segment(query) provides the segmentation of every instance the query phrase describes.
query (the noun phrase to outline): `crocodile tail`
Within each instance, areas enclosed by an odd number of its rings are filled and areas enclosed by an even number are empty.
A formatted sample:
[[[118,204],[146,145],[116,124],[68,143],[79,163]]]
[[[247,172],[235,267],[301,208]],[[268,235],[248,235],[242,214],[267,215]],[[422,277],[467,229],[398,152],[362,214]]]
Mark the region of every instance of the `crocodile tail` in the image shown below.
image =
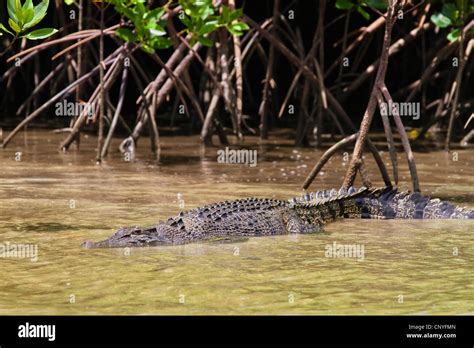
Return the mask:
[[[417,192],[413,193],[407,192],[398,192],[398,188],[390,188],[374,196],[365,196],[357,197],[354,201],[355,206],[359,209],[360,218],[385,219],[474,219],[474,210],[467,209],[458,207],[439,199],[432,199]]]
[[[308,193],[297,199],[293,199],[296,209],[302,211],[309,208],[311,215],[317,215],[319,220],[326,221],[335,219],[339,217],[350,218],[379,219],[474,219],[474,210],[470,210],[454,206],[450,203],[424,196],[419,193],[399,192],[397,188],[390,187],[376,188],[367,188],[363,187],[357,190],[351,187],[348,191],[342,189],[338,191],[334,190],[328,191],[321,191],[314,193]]]

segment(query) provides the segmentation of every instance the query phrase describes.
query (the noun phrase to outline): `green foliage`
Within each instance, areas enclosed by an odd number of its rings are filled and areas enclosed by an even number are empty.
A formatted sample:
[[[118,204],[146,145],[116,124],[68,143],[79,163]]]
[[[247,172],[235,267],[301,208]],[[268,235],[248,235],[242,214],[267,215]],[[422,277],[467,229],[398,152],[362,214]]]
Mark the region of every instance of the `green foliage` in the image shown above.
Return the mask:
[[[458,40],[461,36],[462,29],[461,29],[468,17],[474,14],[474,4],[468,4],[468,0],[454,0],[456,1],[444,2],[442,7],[441,12],[437,12],[432,15],[430,19],[437,27],[442,28],[449,28],[450,30],[449,34],[447,35],[447,39],[452,42]]]
[[[26,38],[32,40],[44,39],[56,33],[58,30],[51,28],[46,28],[29,31],[35,26],[41,22],[46,15],[49,4],[49,0],[42,0],[36,7],[33,3],[33,0],[26,0],[24,4],[22,4],[21,0],[7,0],[7,9],[9,17],[8,23],[11,29],[12,30],[7,29],[4,25],[0,23],[0,35],[4,32],[14,37],[14,39],[21,38]]]
[[[191,44],[198,42],[206,46],[211,46],[215,43],[208,36],[219,28],[224,27],[234,35],[240,36],[249,28],[246,24],[238,20],[242,15],[241,9],[232,11],[228,7],[222,6],[222,13],[218,14],[212,3],[212,0],[177,0],[177,2],[169,1],[165,6],[149,9],[146,5],[146,0],[106,0],[113,5],[115,9],[121,16],[129,21],[126,26],[119,28],[116,32],[117,36],[126,42],[133,43],[140,46],[145,52],[152,53],[156,50],[168,48],[172,45],[171,39],[166,31],[166,22],[162,18],[168,8],[174,5],[181,5],[183,9],[177,16],[186,28],[182,33],[190,33],[192,36]]]
[[[113,4],[116,11],[123,17],[128,19],[133,27],[124,27],[120,28],[116,31],[116,35],[123,40],[140,46],[145,52],[152,53],[157,49],[169,48],[172,45],[171,40],[167,37],[167,33],[165,29],[166,23],[161,18],[165,12],[165,7],[159,7],[151,10],[146,7],[146,0],[108,0],[109,3]]]
[[[450,31],[446,38],[452,42],[458,40],[461,35],[461,28],[466,21],[466,19],[474,14],[474,4],[472,4],[472,0],[445,0],[443,4],[441,11],[435,13],[431,16],[431,20],[438,28],[449,28]],[[355,10],[368,21],[370,19],[370,15],[366,9],[370,7],[379,10],[386,10],[388,5],[387,0],[336,0],[336,8],[343,10]],[[472,30],[474,34],[474,27]]]
[[[179,0],[180,5],[183,7],[185,13],[178,16],[187,29],[186,31],[193,35],[192,41],[193,43],[197,41],[206,46],[212,46],[213,42],[208,38],[210,34],[220,28],[226,28],[232,35],[241,36],[243,32],[249,29],[247,24],[238,20],[243,14],[241,9],[233,10],[226,6],[222,6],[222,12],[217,14],[211,0]]]
[[[362,16],[367,20],[370,20],[370,14],[363,8],[371,7],[380,10],[386,10],[388,5],[386,0],[364,0],[366,1],[358,0],[337,0],[335,5],[337,9],[344,10],[350,10],[354,9]]]

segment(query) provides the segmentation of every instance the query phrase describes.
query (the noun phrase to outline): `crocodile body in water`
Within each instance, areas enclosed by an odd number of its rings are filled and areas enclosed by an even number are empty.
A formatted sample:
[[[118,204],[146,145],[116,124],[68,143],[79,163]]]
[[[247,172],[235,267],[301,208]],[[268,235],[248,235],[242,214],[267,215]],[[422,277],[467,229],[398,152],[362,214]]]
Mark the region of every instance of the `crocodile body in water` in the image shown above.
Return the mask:
[[[89,248],[122,247],[137,247],[162,245],[183,244],[199,241],[224,239],[238,237],[277,235],[295,233],[311,233],[321,231],[324,224],[338,218],[404,219],[474,219],[474,211],[456,207],[447,202],[423,196],[419,193],[400,192],[395,188],[390,187],[374,189],[364,188],[358,189],[322,191],[305,194],[301,197],[293,198],[287,201],[281,200],[251,198],[222,202],[183,212],[165,222],[146,228],[121,228],[107,240],[96,242],[85,242],[82,247]]]

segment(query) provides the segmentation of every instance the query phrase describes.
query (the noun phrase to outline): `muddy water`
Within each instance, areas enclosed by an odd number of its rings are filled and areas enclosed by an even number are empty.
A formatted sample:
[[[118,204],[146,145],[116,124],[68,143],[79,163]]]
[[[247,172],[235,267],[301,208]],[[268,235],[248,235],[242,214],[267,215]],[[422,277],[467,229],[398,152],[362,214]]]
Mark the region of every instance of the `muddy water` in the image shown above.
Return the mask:
[[[249,196],[287,198],[297,193],[304,178],[321,153],[314,150],[296,150],[287,143],[259,145],[255,139],[248,139],[254,149],[258,150],[258,166],[252,167],[216,163],[217,149],[200,152],[197,138],[163,138],[162,163],[150,161],[147,141],[142,141],[134,164],[123,161],[119,153],[112,152],[109,160],[101,166],[96,165],[92,154],[95,138],[83,138],[80,152],[59,153],[56,148],[63,136],[41,131],[30,131],[26,136],[19,136],[7,150],[0,151],[0,245],[29,244],[37,246],[37,262],[28,258],[0,258],[0,314],[415,314],[474,314],[474,223],[470,221],[343,221],[328,225],[324,234],[255,238],[235,244],[198,244],[140,249],[84,250],[79,247],[83,241],[105,239],[119,226],[151,224],[179,211],[182,205],[191,208],[210,202]],[[442,152],[416,153],[424,193],[451,200],[462,205],[474,206],[474,159],[472,151],[459,151],[457,161]],[[340,185],[345,167],[342,156],[335,156],[312,187],[327,188]],[[360,253],[348,258],[330,258],[325,251],[334,244],[356,244]],[[409,188],[407,172],[404,165],[401,173],[402,187]]]

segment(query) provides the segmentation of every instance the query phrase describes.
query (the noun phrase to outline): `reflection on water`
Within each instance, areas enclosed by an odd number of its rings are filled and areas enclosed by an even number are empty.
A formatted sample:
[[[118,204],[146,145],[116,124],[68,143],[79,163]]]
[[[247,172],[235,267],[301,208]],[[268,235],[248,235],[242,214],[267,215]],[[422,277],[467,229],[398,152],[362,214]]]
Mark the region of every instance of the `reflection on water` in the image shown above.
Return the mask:
[[[23,142],[20,136],[8,150],[0,151],[0,245],[33,244],[38,246],[38,262],[19,258],[0,258],[0,314],[407,314],[411,313],[450,314],[474,313],[474,223],[470,221],[341,221],[327,226],[322,234],[251,238],[246,242],[216,244],[210,243],[140,249],[83,250],[79,246],[83,241],[104,239],[122,225],[146,225],[175,214],[184,203],[185,209],[217,201],[251,196],[287,198],[299,192],[299,186],[321,153],[310,149],[296,150],[288,144],[258,145],[256,140],[248,139],[258,151],[258,165],[254,168],[216,163],[217,148],[200,151],[197,138],[163,138],[162,163],[158,165],[148,160],[148,143],[141,140],[137,161],[133,165],[122,160],[119,153],[113,152],[107,163],[96,167],[93,154],[95,138],[83,139],[81,152],[58,153],[60,136],[45,132],[30,132]],[[416,154],[423,192],[464,204],[474,206],[474,176],[472,152],[460,151],[458,162],[442,152]],[[315,184],[320,188],[338,187],[345,169],[341,156],[335,156]],[[327,257],[326,249],[333,244],[364,246],[364,259]],[[402,187],[409,189],[408,172],[405,167],[401,170]],[[21,161],[15,161],[15,152],[22,152]],[[375,166],[368,157],[368,164],[373,170]]]

